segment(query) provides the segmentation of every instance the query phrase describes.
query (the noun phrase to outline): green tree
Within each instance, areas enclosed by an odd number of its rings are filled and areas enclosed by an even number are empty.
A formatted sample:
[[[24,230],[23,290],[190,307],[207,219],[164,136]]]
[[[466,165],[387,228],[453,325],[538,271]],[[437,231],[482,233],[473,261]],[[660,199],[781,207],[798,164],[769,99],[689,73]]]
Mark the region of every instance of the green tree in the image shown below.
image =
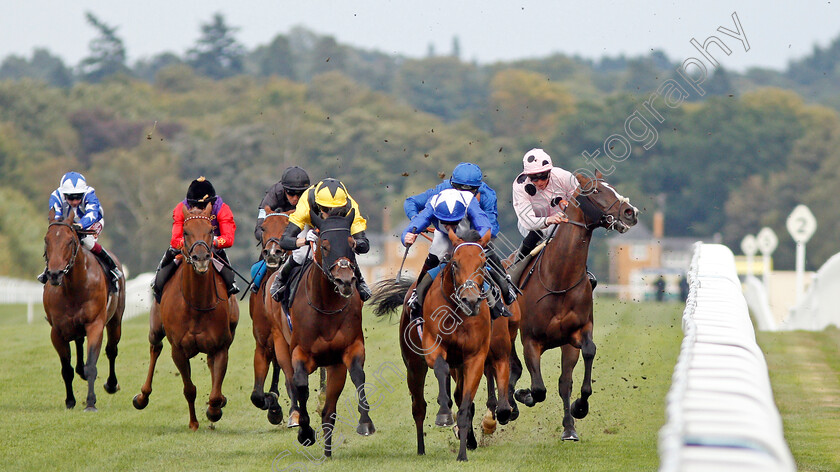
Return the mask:
[[[221,79],[242,73],[244,62],[244,47],[238,43],[234,36],[238,29],[228,26],[225,21],[224,16],[220,13],[216,13],[210,23],[201,25],[201,36],[198,40],[195,47],[189,50],[187,54],[187,62],[199,73],[214,79]]]
[[[86,16],[87,22],[98,31],[99,36],[90,42],[90,56],[83,59],[79,65],[80,75],[86,81],[95,83],[100,82],[106,77],[120,73],[128,73],[129,71],[125,64],[126,60],[126,51],[122,39],[116,35],[117,27],[108,26],[91,13],[87,11]]]

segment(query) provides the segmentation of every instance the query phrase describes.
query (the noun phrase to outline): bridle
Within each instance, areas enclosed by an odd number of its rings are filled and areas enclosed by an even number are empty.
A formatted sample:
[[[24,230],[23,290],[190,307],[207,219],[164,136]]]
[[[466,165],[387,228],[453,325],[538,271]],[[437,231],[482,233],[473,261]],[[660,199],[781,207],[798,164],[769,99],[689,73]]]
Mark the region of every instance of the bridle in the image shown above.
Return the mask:
[[[477,290],[479,293],[479,300],[483,300],[487,298],[487,293],[473,278],[475,273],[470,275],[462,284],[458,285],[456,284],[455,273],[455,265],[451,262],[449,263],[453,287],[453,291],[449,298],[456,306],[461,307],[460,296],[465,290]],[[473,242],[462,242],[453,249],[452,254],[453,258],[459,248],[466,246],[475,246],[480,248],[482,256],[484,257],[484,247],[477,243]],[[443,277],[440,277],[440,281],[442,293],[443,293]],[[484,268],[484,261],[481,268],[478,272]]]
[[[189,265],[192,266],[193,270],[196,270],[195,262],[192,259],[192,254],[195,248],[202,245],[211,255],[211,262],[212,264],[213,253],[212,249],[206,241],[202,240],[197,240],[192,244],[187,252],[183,254],[183,247],[182,250],[182,254]],[[216,302],[213,306],[206,308],[197,307],[193,305],[190,300],[187,300],[183,286],[184,279],[182,276],[181,281],[182,285],[181,290],[182,297],[191,309],[198,311],[210,311],[215,309],[222,300],[218,293],[218,288],[215,282],[212,284],[216,293]],[[215,214],[210,217],[202,215],[193,215],[184,219],[184,223],[194,219],[204,219],[212,223],[215,218]]]
[[[269,244],[274,243],[280,246],[280,238],[272,237],[267,240],[262,241],[262,246],[265,251]],[[273,212],[268,214],[264,217],[264,220],[270,217],[275,216],[281,216],[289,218],[289,214],[285,213],[277,212]],[[284,264],[289,255],[289,252],[285,251],[281,251],[280,260],[280,264]]]
[[[48,228],[54,226],[65,226],[70,228],[74,236],[72,241],[74,245],[73,252],[65,267],[62,271],[63,275],[67,275],[72,268],[75,262],[81,244],[75,230],[72,225],[64,222],[53,222],[49,224]],[[46,260],[46,250],[44,255]]]
[[[324,310],[314,305],[308,290],[305,290],[307,298],[307,303],[318,312],[325,315],[333,315],[341,312],[345,310],[351,301],[352,293],[347,296],[343,295],[338,289],[336,278],[330,273],[335,267],[351,269],[355,272],[355,268],[351,262],[346,258],[340,258],[327,268],[326,268],[313,257],[312,261],[333,286],[333,290],[348,301],[342,307],[335,310]],[[320,235],[329,232],[340,231],[350,233],[350,228],[331,228],[318,231]],[[320,246],[320,237],[319,244]]]

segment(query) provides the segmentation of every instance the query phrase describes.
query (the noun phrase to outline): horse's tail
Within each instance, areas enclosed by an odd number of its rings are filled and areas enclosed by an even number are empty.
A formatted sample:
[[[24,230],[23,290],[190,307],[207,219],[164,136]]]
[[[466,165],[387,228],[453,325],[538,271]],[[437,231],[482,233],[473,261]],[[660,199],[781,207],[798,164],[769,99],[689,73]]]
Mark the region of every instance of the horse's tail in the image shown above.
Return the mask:
[[[374,294],[370,302],[374,309],[373,312],[378,318],[389,314],[395,311],[403,305],[405,297],[413,283],[412,279],[404,279],[402,278],[398,281],[388,279],[382,280],[376,283],[374,287]]]

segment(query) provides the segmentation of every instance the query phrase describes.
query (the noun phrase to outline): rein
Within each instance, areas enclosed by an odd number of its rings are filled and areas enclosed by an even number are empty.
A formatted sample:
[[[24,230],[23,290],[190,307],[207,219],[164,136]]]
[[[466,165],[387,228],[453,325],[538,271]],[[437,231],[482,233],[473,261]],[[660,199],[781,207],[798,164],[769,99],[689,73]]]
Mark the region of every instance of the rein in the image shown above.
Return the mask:
[[[459,295],[463,290],[476,289],[479,293],[479,299],[483,300],[487,298],[487,292],[483,291],[481,287],[473,280],[472,276],[468,278],[462,285],[456,285],[455,278],[455,269],[450,260],[449,267],[452,280],[453,292],[447,296],[453,304],[461,309],[461,303],[458,301]],[[455,247],[452,252],[453,257],[457,250],[463,246],[471,245],[479,247],[484,255],[484,247],[477,243],[473,242],[464,242]],[[445,293],[443,282],[444,277],[440,275],[440,282],[441,292]]]
[[[262,243],[263,249],[267,248],[272,242],[280,246],[280,238],[272,237]],[[288,219],[289,215],[286,213],[277,212],[273,212],[268,214],[264,217],[264,220],[270,217],[275,216],[282,216]],[[283,264],[287,260],[289,253],[285,251],[281,251],[280,264]]]
[[[313,257],[312,261],[316,267],[318,267],[324,276],[332,285],[335,292],[341,295],[335,282],[335,278],[331,273],[332,269],[337,266],[341,268],[351,268],[355,269],[348,259],[339,259],[327,269]],[[348,297],[341,296],[348,300],[341,308],[334,310],[324,310],[314,305],[308,289],[304,283],[304,290],[306,294],[308,305],[323,315],[332,315],[337,314],[345,310],[349,305],[352,295]],[[351,228],[330,228],[332,229],[320,230],[320,234],[333,231],[345,231],[349,234]]]
[[[76,260],[77,255],[81,244],[78,237],[74,237],[73,240],[74,246],[73,253],[62,272],[66,276],[72,268]],[[67,223],[63,222],[51,222],[48,227],[56,226],[58,225],[67,227],[71,229],[76,236],[75,228],[71,225]],[[45,259],[46,257],[46,251],[45,253]]]
[[[213,306],[205,308],[195,306],[185,297],[184,282],[184,278],[182,275],[181,280],[181,295],[184,300],[191,309],[198,311],[211,311],[215,309],[222,300],[218,293],[218,287],[214,280],[212,280],[216,302]],[[210,264],[212,267],[213,251],[209,244],[203,240],[196,240],[184,255],[182,247],[182,253],[187,263],[195,270],[195,264],[191,258],[192,253],[197,246],[203,246],[211,255],[211,260]],[[194,219],[204,219],[211,222],[215,219],[215,215],[209,217],[202,215],[193,215],[184,219],[184,223]],[[211,266],[208,271],[212,270]]]

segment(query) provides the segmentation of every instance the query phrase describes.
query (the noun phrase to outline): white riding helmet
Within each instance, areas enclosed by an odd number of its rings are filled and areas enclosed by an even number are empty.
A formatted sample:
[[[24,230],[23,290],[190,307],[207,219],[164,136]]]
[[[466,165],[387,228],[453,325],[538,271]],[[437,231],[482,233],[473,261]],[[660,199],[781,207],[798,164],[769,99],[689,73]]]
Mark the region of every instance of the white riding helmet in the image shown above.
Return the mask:
[[[81,174],[77,172],[68,172],[60,179],[59,190],[63,195],[74,194],[83,194],[87,192],[89,188],[86,183],[85,177]]]

